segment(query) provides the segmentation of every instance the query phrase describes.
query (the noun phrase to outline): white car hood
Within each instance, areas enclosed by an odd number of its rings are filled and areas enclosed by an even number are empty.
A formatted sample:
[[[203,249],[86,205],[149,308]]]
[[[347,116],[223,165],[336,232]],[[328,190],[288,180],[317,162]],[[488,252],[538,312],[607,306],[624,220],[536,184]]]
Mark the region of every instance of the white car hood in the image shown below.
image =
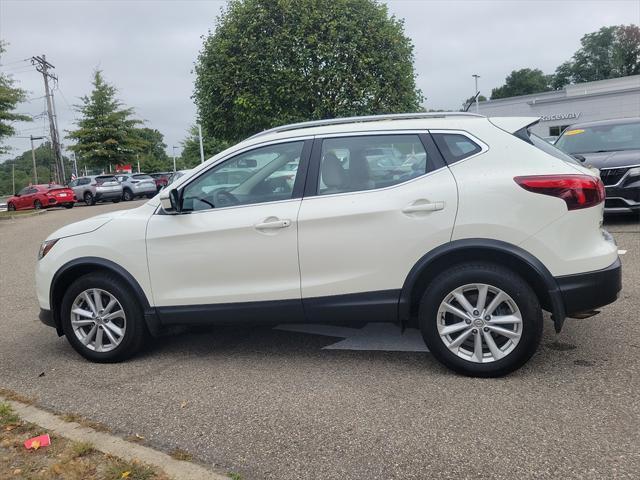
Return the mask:
[[[65,226],[57,230],[47,237],[47,239],[56,239],[93,232],[115,218],[125,215],[128,211],[124,209],[123,211],[109,212],[77,222]]]

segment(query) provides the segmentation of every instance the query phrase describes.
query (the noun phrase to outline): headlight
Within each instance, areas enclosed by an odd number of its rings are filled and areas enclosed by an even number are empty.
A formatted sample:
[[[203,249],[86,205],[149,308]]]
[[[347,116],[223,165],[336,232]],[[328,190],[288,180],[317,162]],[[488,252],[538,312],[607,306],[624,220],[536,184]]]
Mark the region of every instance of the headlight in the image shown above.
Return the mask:
[[[42,243],[39,250],[38,255],[38,260],[42,259],[51,249],[58,241],[60,239],[51,239],[53,240],[48,240]]]
[[[640,176],[640,167],[636,167],[629,169],[627,175],[630,176]]]

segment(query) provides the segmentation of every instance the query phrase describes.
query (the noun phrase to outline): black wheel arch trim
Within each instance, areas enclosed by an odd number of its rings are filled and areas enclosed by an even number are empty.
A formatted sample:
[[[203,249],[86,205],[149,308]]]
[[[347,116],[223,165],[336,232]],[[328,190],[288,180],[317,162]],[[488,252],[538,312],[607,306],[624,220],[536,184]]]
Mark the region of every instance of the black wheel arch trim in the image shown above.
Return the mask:
[[[142,308],[147,327],[152,335],[158,335],[160,332],[160,325],[157,316],[156,309],[150,305],[149,301],[144,291],[136,279],[126,270],[121,266],[114,262],[100,257],[80,257],[66,263],[59,268],[54,275],[51,282],[49,294],[50,302],[50,307],[57,332],[59,336],[63,335],[59,314],[60,303],[63,293],[59,295],[56,289],[60,281],[71,271],[80,268],[83,270],[91,271],[91,267],[108,270],[120,276],[129,286],[132,289]]]
[[[472,253],[471,258],[476,261],[484,259],[477,256],[478,251],[510,257],[520,265],[525,265],[537,285],[536,293],[540,294],[542,288],[546,294],[546,298],[541,298],[544,308],[551,312],[556,332],[560,332],[566,316],[563,298],[556,280],[542,262],[525,250],[515,245],[500,240],[479,238],[455,240],[437,247],[427,253],[416,262],[405,279],[401,292],[398,307],[398,317],[403,329],[411,318],[412,308],[416,301],[414,289],[419,283],[423,275],[427,275],[429,267],[452,257],[464,258],[465,252]]]

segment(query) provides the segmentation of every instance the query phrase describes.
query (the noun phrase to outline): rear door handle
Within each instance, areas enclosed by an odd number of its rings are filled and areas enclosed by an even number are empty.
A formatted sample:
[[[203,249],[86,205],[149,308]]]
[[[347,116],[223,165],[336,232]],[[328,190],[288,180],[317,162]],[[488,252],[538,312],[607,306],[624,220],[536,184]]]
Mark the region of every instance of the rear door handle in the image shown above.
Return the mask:
[[[412,213],[431,212],[445,209],[444,208],[446,202],[442,201],[431,202],[427,201],[421,201],[419,200],[409,205],[402,210],[403,213],[411,214]]]
[[[266,220],[255,225],[256,230],[268,230],[285,228],[291,226],[291,221],[287,219],[264,219]]]

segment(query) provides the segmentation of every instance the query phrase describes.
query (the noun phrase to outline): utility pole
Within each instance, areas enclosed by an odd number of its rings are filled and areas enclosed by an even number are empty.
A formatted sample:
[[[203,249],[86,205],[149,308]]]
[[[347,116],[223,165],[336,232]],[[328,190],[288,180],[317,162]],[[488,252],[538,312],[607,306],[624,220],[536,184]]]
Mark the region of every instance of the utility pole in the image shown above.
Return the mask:
[[[36,159],[34,145],[34,140],[40,140],[45,138],[41,136],[39,137],[34,137],[32,134],[30,137],[32,156],[33,165],[34,185],[38,184],[38,180],[36,163]]]
[[[176,170],[176,156],[175,151],[177,147],[176,146],[172,146],[173,156],[173,171],[175,174]]]
[[[204,157],[203,142],[201,125],[198,123],[199,142],[200,154],[201,159],[201,163],[204,163]]]
[[[479,113],[479,103],[478,99],[479,95],[478,84],[478,80],[480,77],[480,75],[474,74],[472,76],[475,80],[475,103],[476,113]]]
[[[47,111],[49,122],[52,145],[56,166],[55,170],[58,183],[64,184],[65,177],[63,160],[57,125],[53,95],[49,86],[49,78],[57,82],[57,77],[48,71],[56,67],[46,61],[46,57],[44,54],[40,56],[32,56],[31,63],[35,66],[37,71],[43,75],[45,90],[45,94],[47,102]]]
[[[12,163],[12,185],[13,193],[15,196],[16,191],[15,186],[15,158]]]

